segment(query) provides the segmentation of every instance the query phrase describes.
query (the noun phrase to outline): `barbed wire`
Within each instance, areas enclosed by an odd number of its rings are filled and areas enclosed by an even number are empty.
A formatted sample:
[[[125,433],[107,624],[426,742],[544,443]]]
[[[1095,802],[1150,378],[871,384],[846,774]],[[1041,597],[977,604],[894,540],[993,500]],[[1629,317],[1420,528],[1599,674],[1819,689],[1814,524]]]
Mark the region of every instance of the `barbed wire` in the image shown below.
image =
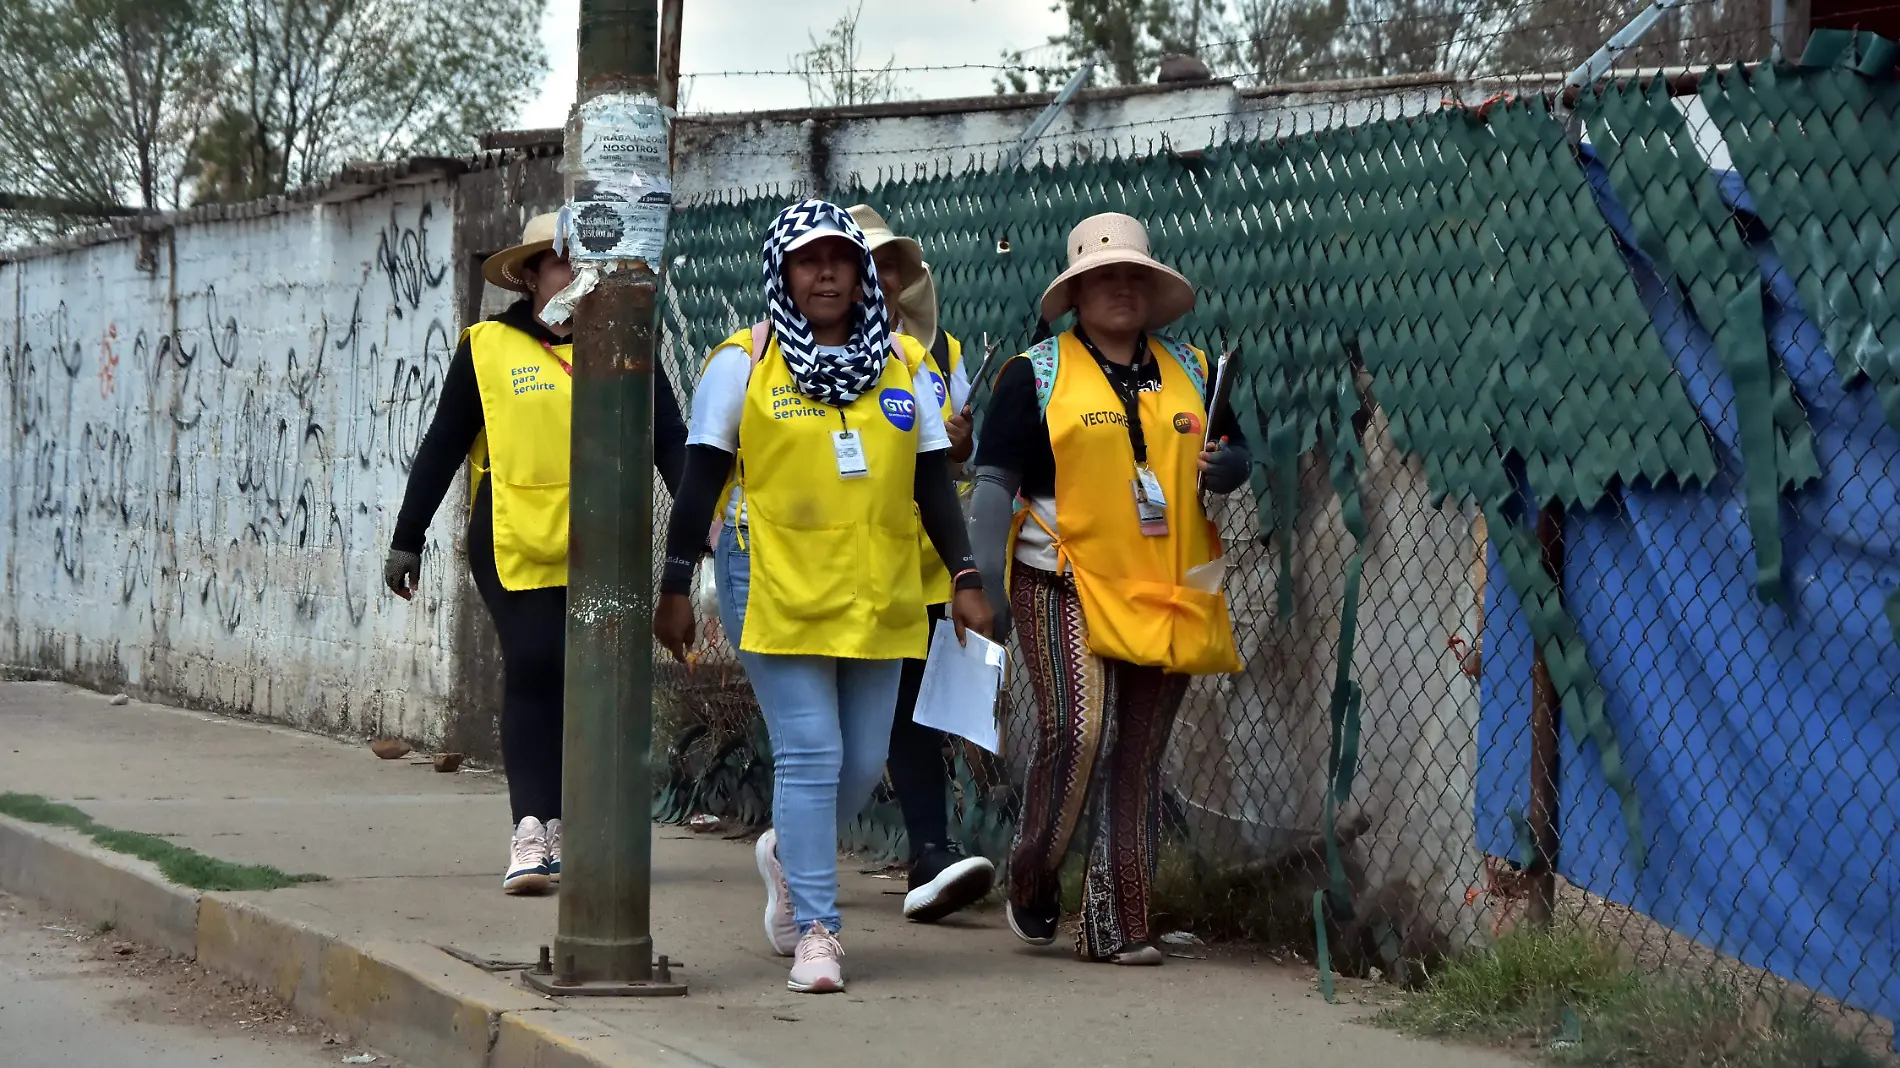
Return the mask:
[[[962,63],[842,68],[829,68],[822,70],[774,69],[684,72],[681,77],[704,78],[776,77],[792,76],[801,77],[813,74],[825,75],[974,71],[1004,71],[1039,74],[1064,74],[1073,69],[1014,64],[984,63]]]
[[[1133,130],[1211,122],[1229,129],[1265,126],[1265,118],[1242,111],[1222,110],[1050,130],[1045,140],[1070,143],[1114,140]],[[1493,69],[1456,73],[1436,71],[1397,72],[1398,77],[1410,73],[1425,75],[1445,73],[1445,79],[1406,88],[1378,85],[1338,90],[1328,95],[1327,107],[1341,106],[1371,98],[1382,98],[1409,91],[1424,92],[1438,85],[1448,89],[1477,82],[1493,83],[1515,79],[1550,83],[1570,72],[1566,69]],[[1447,47],[1522,32],[1535,33],[1601,25],[1598,17],[1585,17],[1500,29],[1448,39],[1440,44]],[[1017,144],[1020,135],[947,146],[932,158],[952,159],[965,154],[978,155]],[[1720,33],[1651,41],[1652,48],[1665,42],[1682,45],[1721,40],[1742,33],[1768,30],[1767,24],[1744,23]],[[1278,83],[1299,83],[1315,71],[1333,71],[1333,57],[1325,57],[1303,65],[1282,69]],[[760,149],[703,150],[699,156],[721,158],[781,157],[783,151]],[[857,158],[917,155],[913,147],[854,148],[849,155]],[[1685,0],[1684,6],[1717,6],[1722,0]],[[1375,62],[1392,55],[1366,57]]]
[[[1274,65],[1270,71],[1229,64],[1215,74],[1260,86],[1279,83],[1441,72],[1464,78],[1569,73],[1565,70],[1501,65],[1485,55],[1499,42],[1582,29],[1605,30],[1623,20],[1621,14],[1600,12],[1577,17],[1529,22],[1522,17],[1546,6],[1546,0],[1525,0],[1492,12],[1475,6],[1417,19],[1392,16],[1346,20],[1330,27],[1321,53],[1291,65]],[[1443,26],[1474,22],[1453,35],[1371,54],[1333,48],[1342,36],[1377,27],[1408,27],[1422,21]],[[1018,73],[1047,77],[1071,75],[1078,64],[960,63],[851,68],[820,72],[827,75],[978,71]],[[1734,21],[1718,32],[1647,38],[1633,50],[1638,54],[1770,32],[1770,23],[1762,21]],[[1243,48],[1258,56],[1301,41],[1308,35],[1287,31],[1202,42],[1196,49],[1205,58],[1224,50]],[[684,78],[807,77],[814,71],[768,69],[692,72]],[[1672,11],[1678,18],[1703,10],[1728,8],[1728,0],[1685,0]],[[1577,62],[1602,43],[1578,41],[1574,46]],[[1437,69],[1416,70],[1420,54],[1426,53]],[[1696,62],[1763,57],[1749,56],[1696,57]],[[1038,48],[1060,47],[1055,42]],[[1861,10],[1881,10],[1876,5]]]

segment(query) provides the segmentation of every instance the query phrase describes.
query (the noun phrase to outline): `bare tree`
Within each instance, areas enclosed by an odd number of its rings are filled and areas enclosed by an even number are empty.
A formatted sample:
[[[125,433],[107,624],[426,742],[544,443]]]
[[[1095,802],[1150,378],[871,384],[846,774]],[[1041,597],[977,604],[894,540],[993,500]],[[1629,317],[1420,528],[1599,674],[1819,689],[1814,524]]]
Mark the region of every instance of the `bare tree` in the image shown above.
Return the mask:
[[[791,57],[791,67],[804,79],[811,105],[820,107],[860,105],[898,99],[900,94],[894,56],[888,57],[881,67],[866,68],[858,27],[863,5],[861,0],[858,7],[841,16],[822,38],[810,35],[810,48]]]
[[[1225,68],[1264,84],[1321,80],[1338,76],[1342,65],[1338,42],[1349,16],[1348,0],[1237,0],[1234,21],[1235,36],[1219,58]]]

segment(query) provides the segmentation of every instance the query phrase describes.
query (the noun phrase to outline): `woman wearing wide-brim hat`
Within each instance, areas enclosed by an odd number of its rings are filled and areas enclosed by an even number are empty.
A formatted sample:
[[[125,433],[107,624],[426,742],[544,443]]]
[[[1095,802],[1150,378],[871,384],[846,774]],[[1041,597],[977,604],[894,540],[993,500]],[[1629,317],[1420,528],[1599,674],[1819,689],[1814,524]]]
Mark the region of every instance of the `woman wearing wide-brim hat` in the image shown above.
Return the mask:
[[[567,573],[572,345],[567,324],[551,326],[539,317],[549,301],[572,281],[574,273],[566,257],[554,251],[558,215],[546,214],[529,220],[517,245],[488,257],[482,269],[489,284],[525,295],[493,318],[466,329],[448,366],[435,414],[415,457],[385,566],[385,582],[393,593],[407,599],[416,592],[430,522],[463,462],[468,463],[471,500],[467,536],[470,572],[496,627],[503,660],[504,685],[500,738],[514,827],[502,886],[511,894],[541,893],[560,880],[564,646]],[[655,463],[670,491],[678,484],[687,433],[670,384],[663,373],[656,376]]]
[[[944,733],[913,721],[925,664],[923,658],[904,661],[886,768],[905,823],[909,848],[909,885],[902,910],[908,919],[931,923],[984,899],[994,884],[994,865],[985,857],[967,855],[949,833],[947,739]],[[955,473],[970,457],[969,380],[961,343],[941,326],[935,281],[916,239],[898,234],[874,208],[861,204],[847,209],[864,233],[892,319],[892,331],[914,338],[925,352],[917,394],[938,408],[952,446],[947,453]],[[932,631],[942,621],[953,594],[951,577],[920,527],[924,593]]]
[[[1007,867],[1009,924],[1022,940],[1039,946],[1053,941],[1059,918],[1059,871],[1075,833],[1090,841],[1077,952],[1087,960],[1159,965],[1164,956],[1151,940],[1147,916],[1160,828],[1162,757],[1190,676],[1240,670],[1225,598],[1219,589],[1221,539],[1203,507],[1202,493],[1230,494],[1246,481],[1249,461],[1238,425],[1224,412],[1208,427],[1211,368],[1203,351],[1158,332],[1193,309],[1196,294],[1185,277],[1153,258],[1143,225],[1127,215],[1103,214],[1082,221],[1067,239],[1069,264],[1042,296],[1041,316],[1052,323],[1075,311],[1076,325],[1013,359],[999,373],[976,452],[971,540],[988,589],[1004,590],[1037,698],[1023,814]]]

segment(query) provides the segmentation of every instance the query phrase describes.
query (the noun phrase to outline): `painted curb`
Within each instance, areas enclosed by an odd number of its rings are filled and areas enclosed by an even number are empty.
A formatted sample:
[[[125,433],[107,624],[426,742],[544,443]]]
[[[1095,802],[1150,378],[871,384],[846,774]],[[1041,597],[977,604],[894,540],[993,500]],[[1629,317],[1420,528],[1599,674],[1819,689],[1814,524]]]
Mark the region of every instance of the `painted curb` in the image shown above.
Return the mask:
[[[367,1045],[428,1068],[486,1067],[502,1014],[552,1012],[545,1001],[429,945],[377,940],[359,943],[274,916],[257,902],[219,894],[206,894],[199,912],[198,959],[204,966],[240,977],[326,1024],[349,1030]]]
[[[753,1068],[750,1064],[723,1053],[697,1053],[682,1047],[653,1042],[604,1028],[600,1023],[575,1010],[503,1014],[488,1068],[631,1068]]]
[[[149,862],[104,849],[76,830],[33,824],[0,815],[0,889],[46,903],[90,923],[110,922],[115,930],[131,940],[162,948],[178,956],[191,957],[196,953],[200,893],[173,885]]]
[[[266,991],[325,1025],[352,1032],[362,1043],[423,1068],[751,1068],[745,1062],[709,1050],[700,1055],[618,1032],[425,944],[387,940],[352,940],[277,916],[252,896],[197,892],[171,884],[152,864],[101,848],[77,832],[0,817],[0,890],[31,898],[90,922],[109,920],[129,939],[160,947]]]

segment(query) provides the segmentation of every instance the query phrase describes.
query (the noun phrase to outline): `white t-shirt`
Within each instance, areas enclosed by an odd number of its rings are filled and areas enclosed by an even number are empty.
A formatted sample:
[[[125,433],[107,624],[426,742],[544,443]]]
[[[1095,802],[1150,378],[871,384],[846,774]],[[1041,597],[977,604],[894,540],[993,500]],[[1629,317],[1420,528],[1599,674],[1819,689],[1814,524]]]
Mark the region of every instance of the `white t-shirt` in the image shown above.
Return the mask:
[[[693,394],[687,441],[687,445],[708,445],[730,453],[738,452],[739,431],[751,369],[750,354],[740,347],[728,345],[713,353]],[[940,409],[921,402],[917,407],[918,454],[946,450],[950,447]],[[726,517],[729,522],[744,522],[738,511],[737,489],[727,505]],[[846,351],[841,347],[818,346],[817,351],[823,354],[838,354]]]
[[[972,389],[969,374],[968,352],[963,353],[965,357],[949,375],[947,384],[951,409],[956,412],[960,412],[968,402]]]

